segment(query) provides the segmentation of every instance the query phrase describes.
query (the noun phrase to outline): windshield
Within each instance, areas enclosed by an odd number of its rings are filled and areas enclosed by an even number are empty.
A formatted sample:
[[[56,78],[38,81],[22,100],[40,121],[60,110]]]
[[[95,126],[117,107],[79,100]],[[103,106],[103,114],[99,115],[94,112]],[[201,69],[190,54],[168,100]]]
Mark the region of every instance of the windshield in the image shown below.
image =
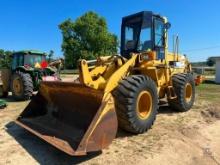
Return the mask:
[[[28,65],[29,66],[34,67],[37,65],[35,64],[40,64],[47,59],[46,58],[44,55],[32,54],[30,55],[25,55],[24,61],[24,65]]]
[[[136,24],[130,25],[125,26],[125,43],[124,50],[128,51],[129,50],[136,50],[140,52],[143,51],[145,51],[152,48],[151,31],[151,24],[146,23],[141,26],[141,24],[137,23]]]

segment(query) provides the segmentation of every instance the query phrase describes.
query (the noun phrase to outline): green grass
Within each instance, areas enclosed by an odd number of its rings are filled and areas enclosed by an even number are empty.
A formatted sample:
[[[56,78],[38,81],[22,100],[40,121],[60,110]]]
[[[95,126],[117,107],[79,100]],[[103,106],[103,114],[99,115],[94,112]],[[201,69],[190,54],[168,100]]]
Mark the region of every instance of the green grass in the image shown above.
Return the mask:
[[[200,84],[200,85],[196,87],[196,93],[198,94],[199,98],[205,100],[210,101],[214,103],[217,102],[215,103],[219,102],[220,98],[220,85],[208,83],[203,83],[205,84]]]

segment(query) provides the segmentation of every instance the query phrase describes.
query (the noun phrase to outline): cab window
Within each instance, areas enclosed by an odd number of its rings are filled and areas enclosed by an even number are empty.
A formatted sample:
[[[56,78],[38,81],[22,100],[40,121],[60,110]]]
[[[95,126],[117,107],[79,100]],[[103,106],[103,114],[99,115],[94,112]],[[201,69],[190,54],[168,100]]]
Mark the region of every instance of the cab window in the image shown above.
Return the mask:
[[[138,46],[138,51],[145,51],[152,48],[151,32],[151,27],[143,27],[140,34],[140,38]]]
[[[20,54],[14,54],[13,57],[12,66],[12,70],[14,70],[19,66],[23,66],[24,60],[24,55]]]
[[[131,50],[135,49],[136,44],[138,36],[139,28],[139,26],[126,26],[125,29],[125,50]]]
[[[155,46],[158,47],[164,47],[164,24],[162,20],[156,19],[155,20],[154,24],[155,32]]]

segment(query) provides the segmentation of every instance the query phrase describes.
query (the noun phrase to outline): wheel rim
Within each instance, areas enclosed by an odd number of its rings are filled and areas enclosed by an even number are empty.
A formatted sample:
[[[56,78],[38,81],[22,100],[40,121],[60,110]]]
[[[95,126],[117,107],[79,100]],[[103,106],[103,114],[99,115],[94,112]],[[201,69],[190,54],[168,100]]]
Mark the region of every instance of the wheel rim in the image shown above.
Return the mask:
[[[19,78],[17,78],[13,80],[13,88],[15,95],[20,95],[22,92],[22,87],[21,82]]]
[[[146,91],[142,91],[139,95],[137,99],[137,105],[136,110],[137,108],[137,113],[140,119],[144,120],[148,118],[151,113],[152,109],[152,97],[150,92]]]
[[[189,83],[187,83],[185,87],[185,99],[187,103],[191,101],[192,95],[192,85]]]

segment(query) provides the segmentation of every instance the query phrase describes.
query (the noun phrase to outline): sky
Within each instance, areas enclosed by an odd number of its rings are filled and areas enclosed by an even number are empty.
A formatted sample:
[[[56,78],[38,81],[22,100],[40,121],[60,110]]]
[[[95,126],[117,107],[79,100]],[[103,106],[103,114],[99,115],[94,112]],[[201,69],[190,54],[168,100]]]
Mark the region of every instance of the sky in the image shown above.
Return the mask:
[[[0,28],[0,48],[7,50],[16,50],[32,49],[41,50],[47,52],[54,49],[56,57],[62,56],[61,43],[62,45],[62,36],[60,31],[58,25],[68,18],[74,20],[88,11],[93,11],[106,18],[109,30],[120,37],[121,18],[124,16],[136,13],[140,11],[152,11],[167,17],[172,26],[169,32],[169,49],[173,51],[173,35],[178,35],[180,39],[180,52],[186,54],[192,62],[201,61],[205,61],[210,56],[220,56],[220,0],[0,0],[0,19],[1,23]]]

